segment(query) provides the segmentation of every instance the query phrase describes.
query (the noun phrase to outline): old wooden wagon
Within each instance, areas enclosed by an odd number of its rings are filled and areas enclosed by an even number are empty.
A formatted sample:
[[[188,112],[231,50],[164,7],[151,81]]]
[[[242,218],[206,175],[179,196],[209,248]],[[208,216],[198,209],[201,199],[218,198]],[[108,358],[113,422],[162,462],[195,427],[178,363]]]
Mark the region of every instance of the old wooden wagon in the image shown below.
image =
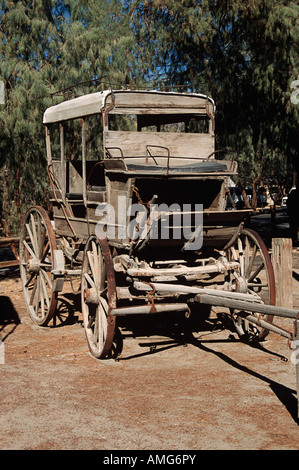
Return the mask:
[[[113,90],[109,89],[64,101],[47,109],[44,114],[46,145],[52,212],[50,216],[42,207],[31,207],[26,214],[20,239],[20,268],[27,308],[32,319],[39,325],[47,325],[55,315],[59,293],[63,291],[66,278],[80,276],[82,313],[88,345],[91,352],[97,358],[109,357],[113,353],[117,318],[121,316],[160,314],[203,315],[212,305],[227,307],[239,335],[261,339],[271,330],[292,340],[293,334],[275,326],[272,321],[275,315],[288,316],[297,322],[296,311],[275,307],[275,285],[273,271],[268,251],[258,234],[245,226],[250,210],[225,210],[229,181],[237,172],[237,162],[216,158],[214,129],[215,105],[210,97],[199,94],[153,91]]]

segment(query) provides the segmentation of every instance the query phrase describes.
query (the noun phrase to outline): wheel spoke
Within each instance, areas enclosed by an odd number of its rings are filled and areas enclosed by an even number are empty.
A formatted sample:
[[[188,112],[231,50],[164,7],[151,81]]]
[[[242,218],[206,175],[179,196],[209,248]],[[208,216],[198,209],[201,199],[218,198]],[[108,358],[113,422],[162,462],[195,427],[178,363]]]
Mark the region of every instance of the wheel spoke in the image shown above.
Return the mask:
[[[91,287],[95,287],[95,284],[93,280],[88,273],[84,273],[84,276],[86,280],[87,280]]]
[[[253,266],[255,259],[257,251],[257,247],[258,246],[254,245],[252,254],[251,255],[250,260],[246,273],[245,272],[245,276],[247,279],[252,271],[253,267]]]
[[[32,257],[33,259],[35,256],[35,254],[34,253],[28,244],[25,240],[23,240],[23,244],[26,248]],[[27,264],[26,262],[25,264]]]
[[[36,222],[33,214],[31,212],[30,216],[32,231],[36,256],[39,257],[39,251],[38,240],[36,228]],[[33,244],[33,241],[32,242]]]
[[[45,301],[46,299],[47,308],[49,308],[50,303],[49,299],[46,285],[45,281],[44,276],[48,278],[48,277],[42,270],[41,273],[41,280],[42,288],[44,295]]]
[[[34,240],[34,237],[30,228],[29,223],[27,223],[26,226],[27,232],[29,236],[32,246],[34,254],[33,256],[37,257],[37,253],[36,240]]]
[[[37,236],[39,247],[39,256],[41,259],[41,256],[43,248],[43,243],[41,229],[41,219],[39,215],[37,218]],[[42,232],[45,233],[45,231]]]
[[[107,311],[108,311],[107,307],[107,303],[104,298],[100,297],[99,310],[99,318],[100,328],[99,333],[101,341],[101,347],[103,347],[104,342],[106,338],[107,326],[108,326],[107,317]]]
[[[45,246],[43,252],[42,250],[41,262],[44,262],[47,255],[48,255],[50,249],[50,245],[48,240]],[[51,258],[52,253],[51,253],[50,257]],[[50,260],[50,264],[51,263],[51,259]]]
[[[40,274],[40,298],[41,314],[43,319],[45,316],[45,310],[44,297],[42,285],[42,278]]]
[[[95,320],[95,316],[90,315],[88,319],[87,328],[90,329]]]
[[[244,255],[242,242],[240,236],[238,239],[238,250],[239,254],[240,270],[241,276],[245,275],[244,274]]]
[[[40,296],[40,276],[37,276],[37,283],[36,281],[37,287],[36,291],[35,306],[35,313],[37,317],[38,315],[39,304]]]
[[[91,251],[88,251],[87,254],[89,262],[89,265],[91,269],[93,278],[94,280],[95,286],[97,283],[97,279],[95,269],[94,263],[93,256]]]
[[[245,251],[244,269],[244,275],[246,278],[246,275],[248,268],[250,256],[250,243],[248,238],[246,235],[245,240],[245,248],[244,253]]]
[[[264,263],[263,261],[257,269],[256,267],[256,270],[251,274],[247,280],[248,283],[252,282],[258,275],[262,270],[264,267]]]
[[[99,278],[99,255],[97,247],[94,241],[92,241],[92,249],[94,265],[94,279],[97,286],[98,286]]]
[[[27,287],[31,284],[30,283],[33,279],[36,273],[31,273],[29,277],[28,278],[28,279],[25,284],[25,287]]]
[[[33,302],[37,287],[37,278],[36,276],[35,282],[33,286],[32,291],[30,296],[29,305],[33,305]]]
[[[44,279],[48,285],[51,290],[53,289],[53,284],[51,279],[47,272],[45,272],[42,268],[40,271]]]
[[[99,316],[97,311],[94,320],[93,337],[93,343],[96,348],[98,348],[98,339],[99,321]]]

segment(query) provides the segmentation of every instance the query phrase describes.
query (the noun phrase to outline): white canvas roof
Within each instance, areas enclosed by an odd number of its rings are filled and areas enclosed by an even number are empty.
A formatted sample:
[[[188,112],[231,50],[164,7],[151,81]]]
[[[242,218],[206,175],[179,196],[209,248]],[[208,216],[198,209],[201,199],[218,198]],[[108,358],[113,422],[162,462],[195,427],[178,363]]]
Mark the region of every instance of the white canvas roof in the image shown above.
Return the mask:
[[[90,115],[100,113],[104,105],[107,94],[111,94],[109,89],[108,91],[93,93],[69,100],[53,106],[47,109],[44,114],[43,119],[43,124],[53,123]]]
[[[151,91],[142,91],[124,90],[118,91],[104,90],[106,91],[89,94],[60,103],[49,108],[45,112],[43,118],[43,123],[48,124],[100,113],[107,103],[109,106],[112,102],[111,98],[114,94],[115,100],[115,109],[111,112],[134,113],[146,114],[152,110],[155,112],[176,113],[199,112],[201,109],[204,113],[207,101],[211,112],[215,111],[214,101],[210,98],[201,94],[193,94],[169,92]]]

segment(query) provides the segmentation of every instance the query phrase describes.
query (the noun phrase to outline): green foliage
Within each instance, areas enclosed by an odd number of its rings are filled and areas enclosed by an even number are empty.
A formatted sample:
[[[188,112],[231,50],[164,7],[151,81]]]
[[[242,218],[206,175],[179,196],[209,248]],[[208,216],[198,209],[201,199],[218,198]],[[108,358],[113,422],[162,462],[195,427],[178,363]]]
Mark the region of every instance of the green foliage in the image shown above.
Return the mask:
[[[298,29],[299,3],[283,0],[178,0],[58,0],[6,1],[0,0],[0,79],[5,83],[6,105],[0,105],[0,169],[1,173],[0,196],[4,229],[8,233],[17,232],[24,212],[29,205],[46,202],[47,179],[44,134],[42,118],[45,108],[61,101],[64,97],[52,93],[79,82],[109,75],[104,86],[117,87],[128,79],[126,69],[130,68],[132,80],[137,84],[152,87],[172,86],[184,84],[183,90],[207,92],[215,99],[217,107],[216,122],[216,138],[218,148],[226,148],[233,159],[237,155],[240,170],[239,183],[244,186],[262,179],[280,178],[288,173],[289,163],[293,162],[298,171],[298,106],[291,101],[292,84],[298,77]],[[81,94],[99,89],[94,86],[72,88],[72,94]],[[93,124],[89,123],[91,140],[97,142]]]
[[[0,1],[0,79],[4,82],[6,93],[6,105],[0,105],[0,160],[1,178],[0,193],[2,201],[2,210],[1,219],[6,233],[17,233],[25,210],[32,204],[42,204],[46,202],[47,179],[44,131],[42,123],[43,113],[47,107],[64,99],[60,96],[51,97],[51,93],[79,82],[109,74],[110,78],[106,83],[119,81],[123,83],[128,65],[133,65],[133,57],[130,53],[132,42],[132,36],[127,17],[122,14],[122,4],[115,0],[87,0],[83,1],[39,0],[25,2],[24,1]],[[83,90],[73,88],[73,92],[78,94],[96,90],[94,86]]]
[[[143,65],[144,72],[149,71],[147,77],[157,84],[185,84],[190,90],[209,94],[216,100],[216,139],[218,148],[227,148],[234,157],[237,153],[240,169],[239,183],[251,184],[253,180],[272,177],[279,177],[286,172],[287,162],[292,162],[299,171],[298,152],[298,108],[290,101],[291,83],[298,77],[298,47],[299,33],[298,29],[299,7],[297,3],[280,0],[235,0],[219,1],[199,0],[195,1],[183,0],[177,2],[154,0],[150,1],[133,1],[131,11],[134,16],[135,33],[138,40],[137,54]]]
[[[3,196],[2,217],[5,221],[5,232],[10,233],[17,232],[18,224],[27,205],[42,199],[45,190],[44,165],[44,138],[41,124],[43,111],[49,102],[47,84],[50,66],[48,59],[54,52],[54,48],[52,38],[55,32],[55,27],[48,16],[50,3],[41,1],[31,2],[5,2],[1,1],[0,48],[0,78],[4,82],[6,93],[6,104],[0,106],[0,163],[2,170],[1,192]]]

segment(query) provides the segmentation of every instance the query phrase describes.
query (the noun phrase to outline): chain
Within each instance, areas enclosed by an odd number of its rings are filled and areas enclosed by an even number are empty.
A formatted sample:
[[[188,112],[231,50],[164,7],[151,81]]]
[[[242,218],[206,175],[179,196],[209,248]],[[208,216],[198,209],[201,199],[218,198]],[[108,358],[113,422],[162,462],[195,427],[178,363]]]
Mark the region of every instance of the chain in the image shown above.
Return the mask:
[[[139,193],[139,192],[138,188],[134,185],[132,185],[132,189],[133,191],[136,195],[139,203],[144,206],[147,207],[149,207],[149,202],[145,203],[143,202]]]

